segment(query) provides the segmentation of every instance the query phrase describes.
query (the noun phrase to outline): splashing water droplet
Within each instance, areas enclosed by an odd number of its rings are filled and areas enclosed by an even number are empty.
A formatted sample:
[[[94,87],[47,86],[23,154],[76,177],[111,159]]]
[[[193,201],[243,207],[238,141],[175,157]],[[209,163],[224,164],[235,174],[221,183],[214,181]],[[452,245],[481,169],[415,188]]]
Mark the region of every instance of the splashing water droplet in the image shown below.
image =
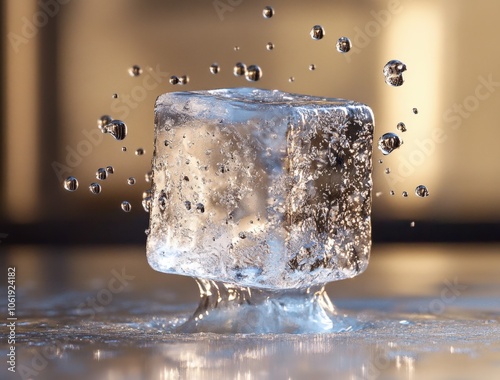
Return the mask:
[[[242,76],[246,74],[247,69],[245,64],[241,62],[237,62],[239,63],[236,63],[233,69],[233,74],[236,76]]]
[[[289,77],[288,81],[291,83],[295,81],[295,79],[292,75],[291,77]]]
[[[260,67],[256,65],[250,65],[247,70],[245,74],[245,76],[248,81],[259,81],[262,76],[262,71]]]
[[[132,207],[130,203],[127,201],[123,201],[121,204],[121,209],[125,212],[130,212]]]
[[[130,69],[129,67],[129,75],[133,77],[134,77],[138,76],[142,74],[142,69],[141,67],[137,65],[133,65]]]
[[[413,110],[412,110],[414,114],[418,114],[418,109],[417,108],[413,108]]]
[[[408,197],[408,192],[407,191],[403,191],[402,194],[403,197]]]
[[[392,189],[390,192],[391,197],[392,196],[396,195],[395,194],[395,193]]]
[[[311,64],[310,63],[309,68],[310,71],[314,71],[316,68],[315,64]]]
[[[108,133],[113,136],[116,140],[122,140],[126,138],[127,134],[127,127],[125,123],[123,121],[119,120],[113,120],[105,126],[102,130],[103,133]]]
[[[398,60],[391,60],[384,66],[383,73],[385,77],[385,81],[388,85],[395,86],[395,87],[400,86],[404,83],[403,74],[407,69],[405,64]]]
[[[323,27],[319,25],[314,25],[316,26],[313,26],[310,32],[310,35],[312,39],[316,40],[320,40],[325,36],[325,32]]]
[[[107,172],[105,168],[99,168],[96,172],[96,178],[99,180],[103,180],[107,179],[108,172]]]
[[[123,146],[121,150],[123,151],[121,152],[126,152],[127,151],[127,147],[125,146]]]
[[[336,47],[337,51],[340,53],[346,53],[350,51],[352,46],[352,44],[349,38],[345,37],[341,37],[337,40]]]
[[[399,136],[393,133],[387,133],[383,135],[382,135],[379,140],[378,145],[379,150],[381,150],[384,155],[388,155],[389,154],[394,150],[400,147],[403,143],[403,142],[399,137]]]
[[[102,115],[97,121],[97,125],[101,132],[106,133],[105,130],[106,125],[107,125],[113,121],[112,117],[108,115]]]
[[[179,81],[178,85],[179,84],[180,85],[185,85],[189,83],[189,76],[185,75],[178,77]]]
[[[266,49],[270,51],[274,49],[275,46],[274,45],[272,42],[268,42],[266,45]]]
[[[114,174],[114,167],[112,166],[107,166],[106,168],[106,172],[109,174]]]
[[[390,168],[386,168],[385,171],[386,174],[390,174],[391,171]]]
[[[89,185],[89,191],[93,194],[100,194],[101,192],[101,185],[97,183],[94,182]]]
[[[429,192],[426,186],[422,185],[418,185],[415,190],[415,194],[419,197],[423,197],[421,198],[427,197],[429,196]]]
[[[139,148],[135,151],[135,155],[140,156],[144,155],[145,151],[143,148]]]
[[[384,162],[382,161],[384,160],[380,159],[378,160],[379,164],[382,164]]]
[[[128,186],[129,185],[135,185],[136,181],[137,180],[133,177],[131,177],[127,179]]]
[[[120,96],[116,93],[113,93],[112,96],[113,99],[116,99]]]
[[[148,184],[149,183],[152,181],[153,173],[154,172],[150,171],[146,173],[145,176],[145,180]]]
[[[210,67],[210,69],[209,69],[212,74],[218,74],[220,71],[220,67],[217,63],[213,63]]]
[[[175,85],[177,85],[179,83],[179,79],[178,77],[174,75],[175,76],[171,76],[169,80],[170,84]]]
[[[75,177],[71,176],[69,176],[69,177],[65,179],[63,185],[66,190],[72,192],[77,190],[79,185],[78,181]]]
[[[401,132],[406,132],[407,130],[406,126],[403,122],[399,122],[397,125],[397,129]]]
[[[263,10],[263,12],[262,13],[264,18],[268,19],[273,17],[274,13],[274,9],[270,6],[266,6]]]

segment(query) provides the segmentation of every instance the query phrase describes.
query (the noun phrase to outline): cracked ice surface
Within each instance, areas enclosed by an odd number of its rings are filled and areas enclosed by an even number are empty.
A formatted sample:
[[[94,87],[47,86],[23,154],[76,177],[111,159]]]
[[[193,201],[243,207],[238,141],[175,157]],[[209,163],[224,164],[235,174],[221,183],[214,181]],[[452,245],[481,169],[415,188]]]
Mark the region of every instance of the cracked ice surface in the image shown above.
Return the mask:
[[[351,277],[361,273],[368,264],[371,242],[371,215],[373,115],[368,106],[348,100],[322,98],[249,88],[169,93],[158,97],[155,108],[155,151],[153,161],[153,182],[147,254],[150,265],[159,271],[227,282],[245,286],[273,289],[301,288]]]

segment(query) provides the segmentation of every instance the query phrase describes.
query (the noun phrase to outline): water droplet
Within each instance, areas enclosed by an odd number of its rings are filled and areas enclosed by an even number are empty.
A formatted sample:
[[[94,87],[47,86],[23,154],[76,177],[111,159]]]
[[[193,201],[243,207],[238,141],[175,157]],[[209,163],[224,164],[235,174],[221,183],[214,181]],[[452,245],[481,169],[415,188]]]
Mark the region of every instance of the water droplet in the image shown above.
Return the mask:
[[[133,65],[130,69],[129,67],[129,75],[133,77],[134,77],[138,76],[142,74],[142,69],[141,67],[137,65]]]
[[[107,166],[106,168],[106,172],[109,174],[114,174],[114,167],[112,166]]]
[[[89,191],[93,194],[97,194],[101,193],[101,185],[98,183],[94,183],[96,182],[89,184]]]
[[[295,81],[295,79],[292,75],[291,78],[290,76],[288,81],[291,83]]]
[[[239,62],[237,63],[236,63],[233,69],[233,72],[235,76],[244,76],[247,70],[246,65],[243,63]]]
[[[153,175],[153,173],[154,172],[150,171],[146,173],[145,176],[145,181],[148,183],[150,183],[152,179]]]
[[[378,197],[382,196],[383,193],[381,192],[377,192],[376,191],[375,196]]]
[[[135,152],[135,155],[140,156],[142,156],[145,152],[146,151],[142,148],[138,148]]]
[[[247,80],[250,81],[259,81],[262,76],[262,71],[260,67],[256,65],[250,65],[247,70],[245,75]]]
[[[309,70],[314,71],[316,68],[315,64],[310,64],[309,66]]]
[[[240,47],[238,46],[234,46],[234,51],[239,51],[240,49]]]
[[[116,93],[113,93],[112,96],[113,99],[115,99],[119,97],[120,96]]]
[[[210,72],[213,74],[218,74],[220,71],[220,67],[217,63],[213,63],[210,67]]]
[[[165,210],[167,206],[167,196],[165,192],[163,191],[162,190],[159,196],[158,201],[159,207],[161,211],[165,211]]]
[[[384,160],[380,159],[378,160],[379,164],[382,164],[384,162],[382,161]]]
[[[410,223],[410,227],[413,227],[411,228],[415,227],[415,221],[413,221]]]
[[[130,212],[132,207],[130,203],[127,201],[123,201],[121,204],[121,206],[122,210],[126,212]]]
[[[429,196],[429,192],[425,185],[418,185],[415,190],[415,194],[419,197],[423,197],[421,198],[427,197]]]
[[[349,38],[345,37],[341,37],[337,40],[336,47],[337,51],[341,53],[345,53],[349,52],[352,46],[352,44]]]
[[[394,196],[395,194],[394,190],[391,190],[390,193],[391,196]]]
[[[246,238],[246,234],[244,232],[240,232],[238,235],[240,239],[244,239]]]
[[[404,82],[403,76],[403,72],[407,70],[406,65],[398,60],[391,60],[384,66],[383,73],[385,77],[385,81],[388,85],[395,86],[401,86]]]
[[[313,26],[310,32],[310,35],[312,39],[316,40],[320,40],[325,36],[325,32],[323,27],[319,25],[314,25],[316,26]]]
[[[378,144],[378,148],[381,150],[384,155],[388,155],[389,154],[394,150],[400,147],[403,143],[403,142],[399,137],[399,136],[393,133],[386,133],[380,137]]]
[[[189,83],[189,76],[185,75],[178,77],[179,81],[178,85],[179,84],[180,85],[187,85],[185,84]]]
[[[122,147],[122,152],[126,152],[127,151],[127,147],[125,146]]]
[[[391,171],[390,168],[386,168],[385,171],[386,174],[390,174]]]
[[[144,210],[144,211],[149,213],[151,209],[151,197],[147,197],[142,200],[142,206]]]
[[[397,125],[397,129],[402,132],[406,132],[407,130],[406,126],[403,122],[399,122]]]
[[[136,179],[133,177],[129,177],[127,180],[128,185],[134,185],[136,183]]]
[[[175,76],[171,76],[169,80],[170,84],[175,85],[177,85],[179,83],[179,79],[178,77],[174,75]]]
[[[125,123],[123,121],[119,120],[113,120],[105,126],[102,130],[103,133],[108,133],[112,135],[116,140],[124,140],[127,135],[127,127]]]
[[[417,108],[413,108],[413,112],[414,114],[418,114],[418,109]]]
[[[204,205],[201,203],[197,203],[196,206],[196,210],[201,213],[204,213],[205,209]]]
[[[270,51],[274,49],[275,46],[274,45],[272,42],[268,42],[266,46],[266,49]]]
[[[408,192],[407,191],[403,191],[402,194],[403,197],[408,197]]]
[[[68,191],[70,191],[72,192],[77,190],[79,185],[78,181],[75,177],[71,176],[67,177],[69,178],[66,178],[63,184],[64,188]]]
[[[263,12],[262,13],[264,18],[268,19],[272,17],[273,17],[274,13],[274,9],[270,6],[266,6],[263,10]]]
[[[96,178],[99,180],[105,180],[107,177],[108,173],[105,168],[99,168],[96,173]]]
[[[113,120],[111,116],[107,115],[102,115],[97,121],[98,128],[102,131],[100,132],[106,133],[105,130],[105,126],[112,122]]]

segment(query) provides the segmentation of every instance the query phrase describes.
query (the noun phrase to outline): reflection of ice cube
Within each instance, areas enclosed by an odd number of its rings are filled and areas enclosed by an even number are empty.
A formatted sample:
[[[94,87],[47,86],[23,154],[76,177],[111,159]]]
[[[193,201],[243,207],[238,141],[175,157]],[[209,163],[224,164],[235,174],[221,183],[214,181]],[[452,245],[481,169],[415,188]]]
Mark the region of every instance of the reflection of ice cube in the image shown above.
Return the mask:
[[[155,109],[155,153],[153,161],[153,194],[147,250],[149,264],[156,270],[248,286],[274,289],[301,288],[354,276],[364,270],[368,263],[371,241],[371,161],[373,130],[373,114],[366,105],[346,100],[320,98],[258,89],[243,88],[206,91],[169,93],[159,96]]]

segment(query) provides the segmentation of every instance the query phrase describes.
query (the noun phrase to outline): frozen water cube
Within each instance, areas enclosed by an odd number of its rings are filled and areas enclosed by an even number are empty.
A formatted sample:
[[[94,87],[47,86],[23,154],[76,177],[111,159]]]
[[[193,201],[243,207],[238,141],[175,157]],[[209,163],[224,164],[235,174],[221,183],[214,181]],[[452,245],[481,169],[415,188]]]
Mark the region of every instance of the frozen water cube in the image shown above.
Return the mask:
[[[244,286],[273,289],[302,288],[355,276],[363,271],[368,263],[371,244],[371,215],[373,115],[368,106],[348,100],[323,98],[250,88],[237,88],[206,91],[167,93],[158,97],[155,108],[155,151],[153,161],[153,181],[147,253],[149,264],[158,271],[226,282]]]

